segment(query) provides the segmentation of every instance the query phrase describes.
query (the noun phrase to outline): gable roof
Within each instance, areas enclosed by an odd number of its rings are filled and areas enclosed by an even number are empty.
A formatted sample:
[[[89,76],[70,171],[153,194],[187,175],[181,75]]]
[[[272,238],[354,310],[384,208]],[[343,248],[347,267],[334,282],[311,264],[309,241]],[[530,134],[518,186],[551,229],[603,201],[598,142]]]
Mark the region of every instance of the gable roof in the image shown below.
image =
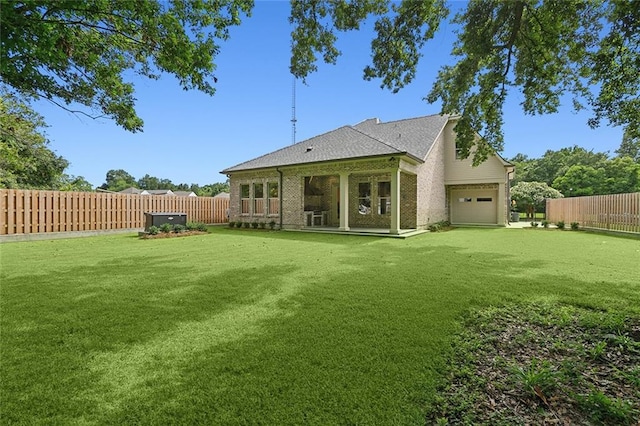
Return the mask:
[[[146,190],[142,190],[138,188],[132,187],[130,187],[117,192],[127,194],[148,195],[149,194]]]
[[[147,190],[150,195],[175,195],[173,191],[169,189],[157,189],[153,190]]]
[[[195,192],[191,191],[173,191],[173,195],[180,196],[184,196],[197,197],[197,195]]]
[[[354,126],[344,126],[339,128],[226,169],[220,173],[226,173],[246,170],[349,159],[383,155],[406,154],[418,160],[423,161],[437,137],[449,120],[449,116],[432,115],[418,118],[400,120],[387,123],[382,123],[377,119],[366,120]]]

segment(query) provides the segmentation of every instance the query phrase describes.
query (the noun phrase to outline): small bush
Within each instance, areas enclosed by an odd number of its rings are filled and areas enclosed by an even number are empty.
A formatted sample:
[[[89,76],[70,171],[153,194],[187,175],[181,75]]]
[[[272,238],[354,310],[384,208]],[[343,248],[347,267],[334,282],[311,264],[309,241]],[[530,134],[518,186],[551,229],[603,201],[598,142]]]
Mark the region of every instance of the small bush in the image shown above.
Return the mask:
[[[243,222],[242,221],[239,221],[235,222],[235,227],[237,228],[241,228],[243,226]]]
[[[544,219],[541,223],[541,224],[544,228],[548,228],[550,223],[549,221],[545,220]]]
[[[450,222],[446,220],[442,221],[440,221],[432,224],[428,226],[428,229],[432,232],[438,232],[445,229],[450,227]]]
[[[634,411],[631,403],[614,397],[608,397],[600,390],[590,392],[587,396],[577,395],[578,402],[581,409],[603,424],[628,424],[630,425],[634,423]]]
[[[574,230],[578,230],[579,228],[579,223],[577,222],[572,222],[570,225],[571,229]]]
[[[532,227],[537,228],[539,225],[539,223],[534,221],[530,223]]]
[[[177,233],[181,233],[185,231],[186,230],[186,226],[179,224],[175,224],[173,227],[173,232]]]
[[[259,228],[261,229],[265,229],[266,224],[264,223],[266,222],[259,222]]]
[[[164,233],[170,233],[173,229],[173,225],[169,223],[165,223],[160,226],[160,231]]]
[[[437,232],[441,230],[441,228],[440,224],[436,223],[429,225],[428,228],[430,232]]]
[[[235,224],[235,222],[233,221],[229,221],[228,224],[229,228],[234,228]]]
[[[251,223],[251,227],[254,229],[257,229],[259,225],[258,221],[254,221]]]
[[[274,230],[275,228],[276,222],[273,220],[272,219],[269,223],[269,226],[271,230]]]
[[[207,228],[205,224],[200,222],[188,222],[186,226],[186,229],[190,231],[199,231],[206,232]]]
[[[250,222],[246,222],[243,224],[245,229],[246,227],[247,229],[250,228],[251,224]]]
[[[150,228],[149,226],[148,233],[151,235],[157,235],[159,233],[160,229],[156,226],[151,226]]]
[[[563,221],[558,221],[556,224],[557,228],[562,230],[565,229],[565,222]]]

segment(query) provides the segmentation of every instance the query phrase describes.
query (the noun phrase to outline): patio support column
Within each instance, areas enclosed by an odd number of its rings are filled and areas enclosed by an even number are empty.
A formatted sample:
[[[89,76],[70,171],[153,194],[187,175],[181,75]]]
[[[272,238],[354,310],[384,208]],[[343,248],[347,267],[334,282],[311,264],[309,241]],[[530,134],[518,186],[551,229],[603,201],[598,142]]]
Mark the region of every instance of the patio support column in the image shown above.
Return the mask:
[[[390,184],[391,188],[391,213],[390,234],[399,234],[400,230],[400,168],[391,171],[391,180]]]
[[[339,186],[340,190],[340,223],[339,230],[344,231],[349,231],[349,190],[349,173],[340,173],[340,182]]]

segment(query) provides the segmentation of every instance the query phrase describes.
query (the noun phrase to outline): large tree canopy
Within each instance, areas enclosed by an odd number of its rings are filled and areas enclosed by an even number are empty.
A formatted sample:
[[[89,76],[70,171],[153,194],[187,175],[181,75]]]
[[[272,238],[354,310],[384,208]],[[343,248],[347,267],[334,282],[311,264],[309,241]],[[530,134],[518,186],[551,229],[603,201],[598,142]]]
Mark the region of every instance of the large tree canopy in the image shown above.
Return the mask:
[[[240,24],[240,15],[249,13],[253,5],[253,0],[173,0],[168,2],[160,0],[113,1],[109,0],[37,0],[23,1],[3,0],[0,9],[1,28],[0,75],[2,82],[28,98],[43,97],[67,109],[75,102],[93,110],[86,115],[110,117],[127,130],[140,131],[144,123],[136,113],[133,83],[125,81],[125,76],[132,72],[154,79],[163,71],[175,75],[184,89],[197,89],[209,94],[215,93],[214,59],[219,49],[219,42],[228,38],[228,27]]]
[[[508,92],[518,91],[525,114],[554,113],[565,98],[573,98],[574,109],[590,108],[593,114],[588,124],[594,128],[604,121],[625,128],[633,138],[640,136],[640,9],[636,0],[477,0],[468,2],[451,20],[458,31],[452,53],[458,63],[442,67],[426,100],[442,103],[442,113],[462,115],[456,127],[462,155],[474,154],[476,164],[503,147],[503,111]],[[134,110],[134,86],[123,77],[133,72],[153,79],[162,71],[175,75],[184,89],[197,89],[213,95],[215,62],[220,42],[228,38],[229,27],[240,24],[240,16],[251,13],[252,0],[152,0],[124,1],[96,0],[16,1],[4,0],[0,11],[2,23],[0,61],[1,81],[26,96],[46,98],[61,105],[83,104],[111,118],[126,129],[137,132],[143,123]],[[396,91],[413,81],[420,58],[430,55],[427,43],[450,13],[445,0],[402,0],[292,0],[290,21],[293,25],[291,72],[302,80],[317,69],[318,58],[334,64],[341,53],[336,47],[338,32],[358,30],[364,20],[374,19],[376,35],[372,42],[372,63],[364,67],[365,79],[380,79],[382,87]]]
[[[594,114],[587,124],[596,128],[604,119],[611,124],[623,126],[634,135],[640,133],[640,11],[637,1],[619,0],[569,0],[557,1],[535,0],[506,1],[500,0],[474,0],[452,19],[459,28],[452,54],[458,61],[455,65],[442,67],[427,99],[430,103],[442,101],[442,113],[463,115],[456,127],[462,155],[469,155],[475,146],[474,163],[479,163],[492,152],[503,148],[503,110],[509,90],[519,90],[523,111],[528,114],[556,113],[565,95],[572,97],[575,109],[590,108]],[[377,16],[375,25],[376,37],[372,42],[372,63],[363,70],[366,79],[380,78],[382,87],[396,91],[412,81],[420,56],[429,56],[426,44],[449,13],[445,0],[404,1],[391,4],[382,0],[344,2],[329,0],[293,0],[291,21],[294,25],[291,69],[294,75],[303,79],[316,69],[315,63],[319,54],[325,62],[334,63],[341,53],[335,48],[336,32],[358,29],[361,22],[372,16]]]
[[[55,154],[48,146],[49,142],[43,133],[46,124],[41,116],[27,106],[8,94],[0,92],[0,188],[45,189],[57,189],[59,183],[64,171],[69,164],[67,160]]]

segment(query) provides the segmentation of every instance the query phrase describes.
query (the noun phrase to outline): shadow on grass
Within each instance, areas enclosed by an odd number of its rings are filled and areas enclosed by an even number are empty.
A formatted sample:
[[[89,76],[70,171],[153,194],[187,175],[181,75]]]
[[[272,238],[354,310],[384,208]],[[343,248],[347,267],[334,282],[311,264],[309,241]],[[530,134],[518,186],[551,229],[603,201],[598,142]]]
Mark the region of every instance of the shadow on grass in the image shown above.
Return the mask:
[[[425,410],[435,397],[435,388],[461,315],[473,307],[542,299],[584,304],[606,309],[639,309],[640,289],[637,283],[611,279],[604,273],[590,281],[576,279],[570,271],[556,267],[552,259],[494,252],[482,245],[441,244],[473,234],[425,235],[428,240],[394,241],[374,238],[375,250],[358,237],[274,232],[249,231],[241,235],[263,237],[264,251],[254,238],[241,240],[232,252],[232,244],[224,245],[223,261],[208,268],[191,260],[183,264],[167,262],[167,252],[175,250],[213,250],[217,232],[205,237],[206,244],[172,243],[159,255],[147,241],[129,247],[146,247],[148,254],[104,259],[97,264],[51,270],[56,272],[23,274],[3,283],[2,311],[3,419],[20,423],[56,422],[61,423],[231,424],[246,423],[281,424],[424,424]],[[239,261],[233,257],[245,251],[249,253]],[[331,250],[317,250],[329,241]]]
[[[348,258],[341,261],[351,266],[348,273],[332,272],[278,302],[288,307],[286,316],[277,314],[262,318],[260,331],[218,346],[210,346],[190,356],[178,367],[179,384],[170,375],[153,377],[145,386],[145,391],[127,396],[122,409],[107,416],[109,422],[134,421],[144,423],[163,421],[185,423],[251,423],[257,419],[266,424],[336,424],[341,423],[388,424],[424,424],[425,409],[435,398],[436,386],[450,349],[448,345],[462,315],[473,307],[501,304],[526,300],[556,300],[569,303],[580,303],[599,308],[617,306],[626,309],[638,304],[638,286],[627,282],[629,288],[609,290],[611,283],[592,283],[543,273],[530,278],[513,279],[512,273],[520,274],[532,267],[532,261],[519,261],[513,257],[487,253],[471,257],[462,247],[438,246],[428,250],[390,249],[387,256],[396,262],[387,272],[376,258],[353,265]],[[430,255],[434,262],[425,262],[422,272],[399,272],[424,255]]]

